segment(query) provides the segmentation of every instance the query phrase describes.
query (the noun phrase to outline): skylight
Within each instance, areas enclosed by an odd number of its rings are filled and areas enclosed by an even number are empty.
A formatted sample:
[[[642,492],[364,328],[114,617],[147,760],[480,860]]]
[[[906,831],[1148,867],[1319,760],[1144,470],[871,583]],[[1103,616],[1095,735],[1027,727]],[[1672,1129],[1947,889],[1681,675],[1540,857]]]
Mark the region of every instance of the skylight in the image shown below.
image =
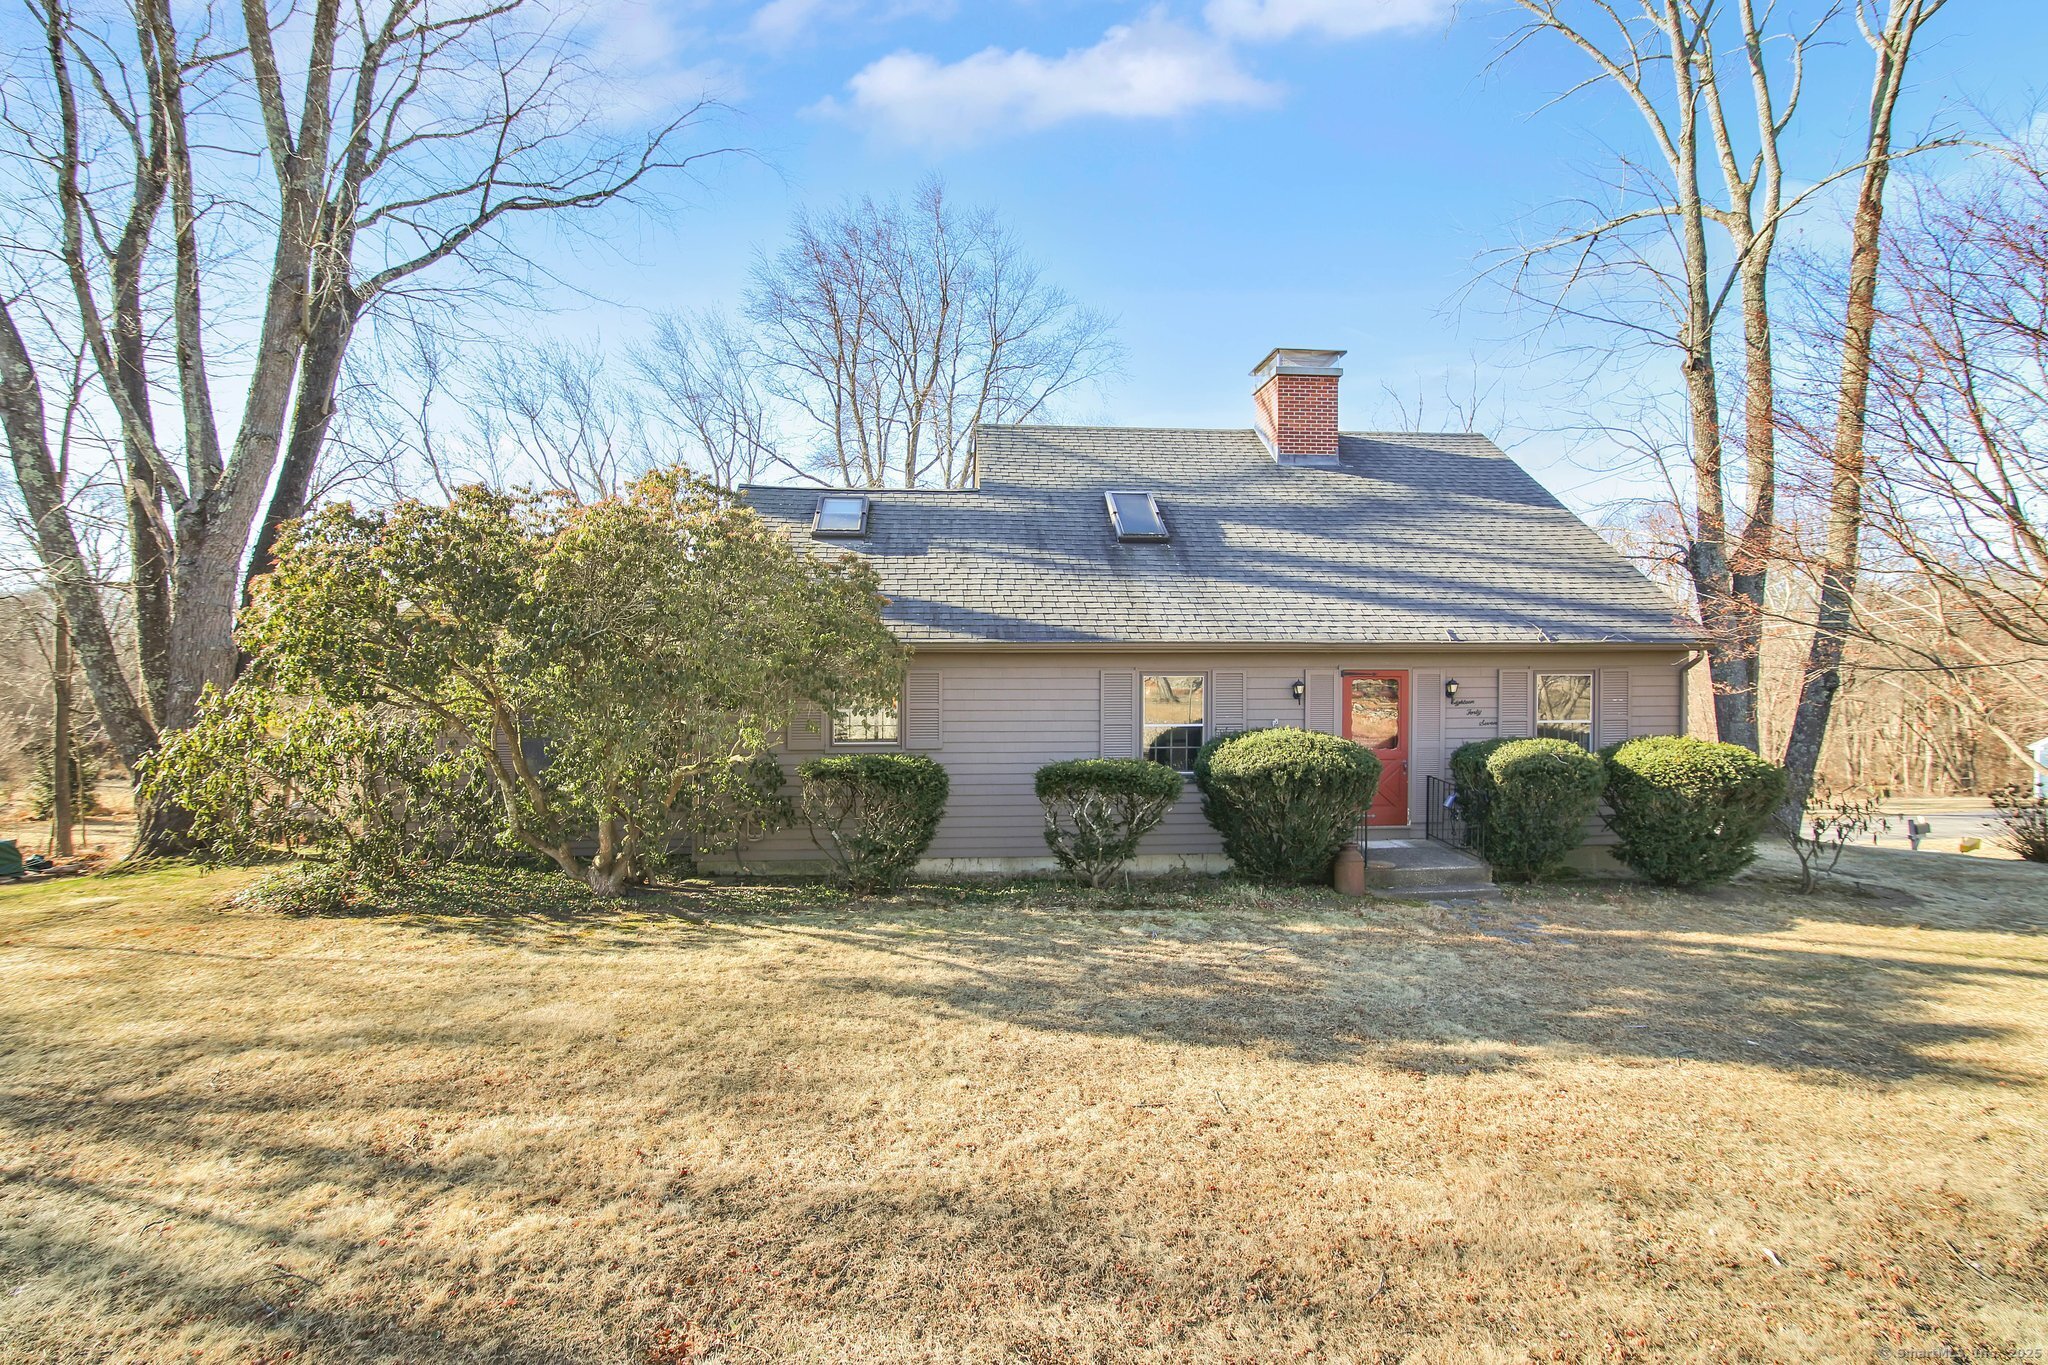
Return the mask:
[[[1154,495],[1148,492],[1132,491],[1108,491],[1105,497],[1112,524],[1120,541],[1167,541],[1170,537],[1164,519]]]
[[[858,494],[829,494],[819,498],[813,521],[813,536],[820,537],[858,538],[866,536],[868,527],[869,497]]]

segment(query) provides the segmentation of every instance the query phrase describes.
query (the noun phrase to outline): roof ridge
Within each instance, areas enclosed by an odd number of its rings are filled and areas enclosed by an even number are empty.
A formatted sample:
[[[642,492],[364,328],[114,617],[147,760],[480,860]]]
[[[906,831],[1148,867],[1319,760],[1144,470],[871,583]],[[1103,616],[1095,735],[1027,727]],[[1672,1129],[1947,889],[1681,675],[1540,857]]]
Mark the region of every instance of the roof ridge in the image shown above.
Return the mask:
[[[1014,423],[978,423],[976,431],[1027,432],[1040,431],[1125,433],[1130,434],[1221,434],[1257,436],[1256,429],[1251,427],[1152,426],[1126,424]],[[1485,433],[1472,431],[1403,429],[1340,429],[1339,436],[1383,438],[1388,437],[1447,437],[1468,438],[1498,445],[1494,438]]]
[[[887,486],[826,486],[795,484],[754,483],[741,485],[736,491],[741,493],[770,491],[777,492],[804,492],[815,493],[821,496],[840,495],[912,494],[918,495],[969,494],[981,491],[975,487],[943,487],[929,486],[910,488]]]
[[[1223,434],[1256,436],[1255,428],[1247,427],[1141,426],[1128,424],[1014,423],[985,423],[977,423],[976,430],[1007,431],[1082,431]]]

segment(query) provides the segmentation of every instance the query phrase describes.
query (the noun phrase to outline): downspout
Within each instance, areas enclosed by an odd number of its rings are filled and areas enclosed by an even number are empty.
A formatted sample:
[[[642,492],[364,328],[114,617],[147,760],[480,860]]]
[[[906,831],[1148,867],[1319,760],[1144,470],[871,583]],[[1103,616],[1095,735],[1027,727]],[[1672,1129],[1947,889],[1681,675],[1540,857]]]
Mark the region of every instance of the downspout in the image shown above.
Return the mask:
[[[1675,666],[1678,672],[1678,730],[1680,735],[1690,735],[1689,698],[1689,680],[1692,669],[1707,657],[1704,649],[1696,649],[1689,652],[1687,656]]]

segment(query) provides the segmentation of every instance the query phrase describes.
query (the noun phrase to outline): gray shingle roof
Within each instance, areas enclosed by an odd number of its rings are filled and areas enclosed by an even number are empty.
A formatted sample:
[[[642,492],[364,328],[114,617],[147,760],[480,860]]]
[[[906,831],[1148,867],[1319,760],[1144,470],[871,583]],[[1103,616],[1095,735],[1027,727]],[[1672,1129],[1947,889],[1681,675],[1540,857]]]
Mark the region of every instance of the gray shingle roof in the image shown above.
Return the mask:
[[[810,541],[808,527],[819,489],[760,486],[746,490],[749,502],[807,544],[829,553],[852,549],[873,561],[891,601],[885,615],[901,637],[913,643],[1401,643],[1584,642],[1684,644],[1691,638],[1670,600],[1490,441],[1477,435],[1361,433],[1342,436],[1336,468],[1277,465],[1252,431],[1041,427],[984,427],[977,435],[981,487],[958,491],[872,490],[870,536],[860,541]],[[1172,533],[1169,543],[1118,543],[1101,496],[1113,487],[1155,492]]]

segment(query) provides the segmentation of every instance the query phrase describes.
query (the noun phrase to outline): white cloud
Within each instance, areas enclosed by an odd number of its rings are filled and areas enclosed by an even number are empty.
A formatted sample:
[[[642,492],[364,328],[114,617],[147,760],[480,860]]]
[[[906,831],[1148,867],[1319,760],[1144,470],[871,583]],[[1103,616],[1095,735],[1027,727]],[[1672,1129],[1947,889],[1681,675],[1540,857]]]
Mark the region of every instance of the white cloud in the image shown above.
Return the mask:
[[[830,12],[844,8],[833,0],[770,0],[753,14],[748,30],[751,36],[776,44],[787,43],[802,35]]]
[[[923,53],[902,51],[875,61],[849,79],[847,101],[827,100],[821,109],[862,119],[908,141],[958,144],[1006,131],[1036,129],[1085,117],[1164,118],[1211,105],[1249,105],[1273,103],[1279,91],[1242,70],[1227,44],[1169,19],[1157,10],[1137,22],[1110,28],[1096,44],[1052,58],[1025,50],[988,49],[948,64]]]
[[[1235,40],[1270,41],[1306,34],[1335,39],[1349,39],[1397,29],[1418,27],[1450,18],[1457,0],[1209,0],[1203,15],[1214,32]]]
[[[597,114],[605,122],[622,127],[674,116],[703,98],[733,102],[745,94],[739,70],[719,60],[700,60],[701,35],[683,26],[671,8],[652,0],[544,0],[543,7],[562,25],[572,28],[584,44],[601,83],[602,101]]]
[[[938,18],[951,15],[955,0],[769,0],[754,13],[747,27],[748,36],[773,47],[785,46],[809,35],[822,24],[858,18],[870,18],[888,21],[913,16]]]

